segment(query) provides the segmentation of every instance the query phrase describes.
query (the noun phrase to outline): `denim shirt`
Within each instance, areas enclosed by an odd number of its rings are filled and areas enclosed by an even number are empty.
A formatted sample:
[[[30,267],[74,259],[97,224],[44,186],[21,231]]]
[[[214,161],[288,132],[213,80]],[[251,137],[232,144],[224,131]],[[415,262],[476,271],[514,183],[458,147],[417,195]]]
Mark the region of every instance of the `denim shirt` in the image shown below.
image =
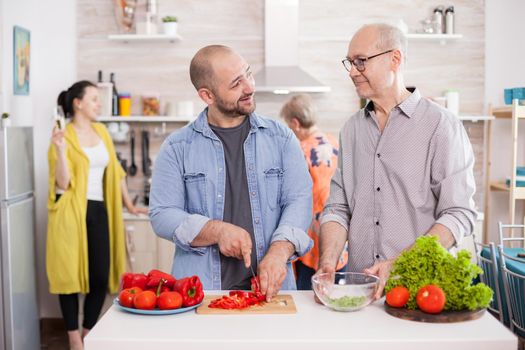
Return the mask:
[[[194,275],[199,276],[206,290],[221,290],[220,252],[218,246],[193,247],[189,244],[196,238],[205,224],[210,220],[223,220],[225,185],[225,159],[222,143],[209,127],[206,108],[194,122],[172,134],[164,141],[155,163],[152,180],[149,210],[152,226],[157,235],[176,244],[172,274],[177,278]],[[261,261],[272,243],[276,241],[289,241],[295,248],[295,253],[287,263],[287,274],[281,289],[297,289],[290,261],[309,252],[313,244],[306,231],[311,222],[312,202],[312,182],[298,141],[289,129],[279,122],[264,118],[252,113],[250,117],[250,132],[244,144],[245,161],[253,223],[257,261]]]

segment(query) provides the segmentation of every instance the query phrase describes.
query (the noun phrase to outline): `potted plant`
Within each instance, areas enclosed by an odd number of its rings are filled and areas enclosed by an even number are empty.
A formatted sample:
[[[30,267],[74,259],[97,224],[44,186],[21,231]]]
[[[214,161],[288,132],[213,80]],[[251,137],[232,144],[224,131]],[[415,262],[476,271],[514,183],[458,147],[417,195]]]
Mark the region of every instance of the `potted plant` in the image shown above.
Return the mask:
[[[177,17],[173,16],[166,16],[162,18],[163,26],[163,30],[166,35],[174,36],[177,35]]]

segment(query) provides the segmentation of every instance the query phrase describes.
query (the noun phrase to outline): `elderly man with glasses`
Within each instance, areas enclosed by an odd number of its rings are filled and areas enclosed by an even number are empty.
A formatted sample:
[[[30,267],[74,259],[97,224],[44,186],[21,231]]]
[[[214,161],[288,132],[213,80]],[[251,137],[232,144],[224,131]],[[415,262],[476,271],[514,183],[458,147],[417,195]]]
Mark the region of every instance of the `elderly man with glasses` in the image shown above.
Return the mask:
[[[402,251],[411,247],[417,237],[427,234],[437,236],[441,244],[448,249],[460,243],[463,237],[472,233],[476,214],[473,199],[475,184],[473,173],[474,158],[472,148],[462,123],[449,111],[422,97],[418,89],[407,89],[404,82],[403,71],[407,45],[405,35],[395,27],[383,23],[363,26],[351,40],[346,58],[342,62],[355,86],[358,95],[370,102],[348,120],[341,131],[338,167],[332,179],[330,194],[321,221],[319,273],[334,271],[339,257],[347,239],[349,252],[348,270],[378,275],[382,282],[375,298],[381,296],[393,263]]]

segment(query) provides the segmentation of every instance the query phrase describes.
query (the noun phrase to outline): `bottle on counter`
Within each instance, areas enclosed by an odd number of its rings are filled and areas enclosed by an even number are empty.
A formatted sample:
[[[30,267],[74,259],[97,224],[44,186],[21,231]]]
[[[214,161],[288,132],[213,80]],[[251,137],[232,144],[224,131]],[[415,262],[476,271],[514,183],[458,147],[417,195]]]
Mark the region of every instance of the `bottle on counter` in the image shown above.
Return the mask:
[[[443,6],[439,6],[434,9],[433,14],[432,20],[434,27],[434,33],[437,34],[441,34],[443,33],[444,15],[444,11],[443,13],[444,8]]]
[[[116,87],[115,80],[115,75],[114,73],[110,73],[110,81],[113,85],[112,90],[112,116],[118,116],[120,115],[119,110],[119,102],[118,91]]]
[[[101,108],[101,116],[111,116],[113,108],[112,102],[112,98],[113,92],[112,93],[113,86],[110,82],[103,82],[103,74],[100,69],[98,72],[98,78],[97,87],[99,91],[99,95]]]
[[[455,27],[455,15],[454,8],[455,7],[451,6],[446,9],[445,14],[445,33],[448,34],[454,34],[455,30],[454,25]]]

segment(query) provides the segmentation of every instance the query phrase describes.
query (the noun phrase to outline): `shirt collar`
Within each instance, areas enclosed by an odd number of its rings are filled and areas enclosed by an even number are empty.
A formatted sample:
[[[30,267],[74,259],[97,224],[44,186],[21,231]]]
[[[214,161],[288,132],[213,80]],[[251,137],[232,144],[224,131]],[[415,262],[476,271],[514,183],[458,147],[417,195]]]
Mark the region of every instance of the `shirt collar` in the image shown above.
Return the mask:
[[[193,127],[196,131],[200,132],[205,136],[216,138],[214,134],[209,125],[207,118],[208,110],[207,106],[199,115],[193,123]],[[251,127],[251,131],[254,132],[259,128],[268,128],[268,123],[264,119],[260,117],[253,111],[249,116],[250,123]]]
[[[406,89],[412,93],[408,97],[397,106],[406,116],[410,118],[414,116],[416,109],[418,104],[421,99],[421,94],[417,88],[408,88]],[[374,105],[372,101],[369,101],[364,108],[365,112],[365,116],[370,116],[370,112],[374,112]]]

